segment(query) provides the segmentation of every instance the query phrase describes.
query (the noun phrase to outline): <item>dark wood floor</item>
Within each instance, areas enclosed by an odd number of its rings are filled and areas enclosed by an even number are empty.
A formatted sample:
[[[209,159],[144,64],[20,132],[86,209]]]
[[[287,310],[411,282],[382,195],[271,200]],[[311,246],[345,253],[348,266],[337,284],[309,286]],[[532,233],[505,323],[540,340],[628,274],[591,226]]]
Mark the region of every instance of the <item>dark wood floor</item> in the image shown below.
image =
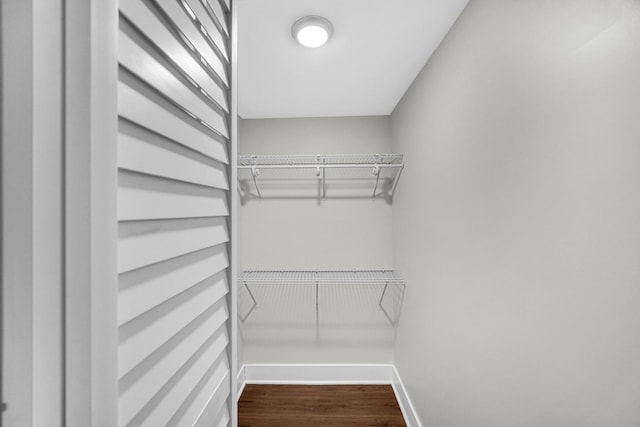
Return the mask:
[[[254,385],[248,384],[245,388],[239,401],[239,427],[253,427],[276,426],[284,427],[369,426],[406,426],[391,385]]]

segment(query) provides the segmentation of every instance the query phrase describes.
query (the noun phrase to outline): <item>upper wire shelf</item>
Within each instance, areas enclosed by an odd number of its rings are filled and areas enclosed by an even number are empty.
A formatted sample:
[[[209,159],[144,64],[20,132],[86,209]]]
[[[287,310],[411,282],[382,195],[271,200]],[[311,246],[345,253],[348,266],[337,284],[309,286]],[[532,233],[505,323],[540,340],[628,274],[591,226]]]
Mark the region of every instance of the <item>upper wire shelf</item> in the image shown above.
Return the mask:
[[[238,155],[238,166],[265,166],[269,165],[276,166],[286,166],[293,165],[310,166],[325,165],[330,166],[341,165],[345,167],[356,165],[364,165],[387,164],[402,165],[403,154],[338,154],[332,155],[319,154],[315,155]]]
[[[391,200],[404,166],[402,154],[340,154],[334,155],[319,154],[315,155],[238,155],[238,179],[242,195],[246,198],[277,197],[300,197],[299,190],[308,195],[310,190],[316,189],[315,197],[325,198],[332,197],[362,197],[385,198]],[[334,192],[328,192],[328,187]]]

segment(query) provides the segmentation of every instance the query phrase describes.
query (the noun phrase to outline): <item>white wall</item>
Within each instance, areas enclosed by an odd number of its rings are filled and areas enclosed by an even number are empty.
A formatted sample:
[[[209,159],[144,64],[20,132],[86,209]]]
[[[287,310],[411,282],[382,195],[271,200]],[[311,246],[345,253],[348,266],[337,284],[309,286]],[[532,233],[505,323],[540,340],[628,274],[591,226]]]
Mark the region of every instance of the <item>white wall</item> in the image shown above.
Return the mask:
[[[391,205],[384,200],[368,198],[368,193],[364,192],[364,198],[327,199],[320,202],[315,191],[309,193],[310,198],[273,199],[249,200],[242,206],[240,223],[241,263],[244,269],[373,269],[392,268],[391,234]],[[239,154],[332,154],[389,153],[391,148],[389,117],[347,117],[340,118],[276,119],[242,120],[240,129]]]
[[[550,2],[472,1],[432,59],[423,70],[392,115],[393,150],[404,153],[406,168],[394,201],[394,263],[408,281],[397,339],[396,365],[424,425],[433,427],[594,426],[640,426],[640,238],[640,78],[640,2],[628,0],[569,0]]]
[[[331,198],[321,201],[313,191],[308,198],[267,198],[246,200],[240,210],[239,237],[240,263],[243,269],[392,269],[392,206],[385,200],[368,198]],[[361,289],[333,289],[320,296],[320,329],[317,325],[312,289],[281,289],[253,289],[259,301],[258,308],[243,325],[244,363],[387,363],[391,361],[393,332],[380,312],[376,311],[378,296]],[[278,119],[242,120],[240,124],[239,154],[289,154],[390,153],[391,146],[389,117],[348,117],[340,118]],[[240,292],[241,316],[246,309],[247,295]]]

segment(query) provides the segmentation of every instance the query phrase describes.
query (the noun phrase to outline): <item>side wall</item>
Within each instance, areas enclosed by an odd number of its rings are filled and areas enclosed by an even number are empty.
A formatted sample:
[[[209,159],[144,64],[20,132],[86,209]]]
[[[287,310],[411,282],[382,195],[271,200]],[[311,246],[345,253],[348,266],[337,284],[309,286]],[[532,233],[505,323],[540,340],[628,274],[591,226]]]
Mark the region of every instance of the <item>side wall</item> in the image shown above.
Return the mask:
[[[267,198],[245,200],[240,210],[239,240],[240,263],[245,270],[267,269],[320,270],[343,269],[392,269],[392,206],[383,199],[360,198],[328,198],[322,201],[313,190],[308,198]],[[344,288],[320,299],[320,326],[318,330],[313,304],[307,306],[306,290],[291,288],[266,290],[258,296],[258,308],[243,325],[244,363],[389,363],[392,359],[392,330],[383,323],[374,328],[368,315],[359,316],[359,307],[336,305],[357,297]],[[342,118],[270,119],[242,120],[240,125],[239,154],[333,154],[390,153],[391,146],[389,117],[348,117]],[[246,300],[240,292],[242,316]]]
[[[634,426],[640,425],[640,309],[640,222],[640,120],[640,3],[628,0],[574,0],[551,2],[472,1],[392,115],[393,151],[404,152],[406,168],[394,201],[394,264],[408,280],[398,333],[395,363],[424,424],[435,427]]]

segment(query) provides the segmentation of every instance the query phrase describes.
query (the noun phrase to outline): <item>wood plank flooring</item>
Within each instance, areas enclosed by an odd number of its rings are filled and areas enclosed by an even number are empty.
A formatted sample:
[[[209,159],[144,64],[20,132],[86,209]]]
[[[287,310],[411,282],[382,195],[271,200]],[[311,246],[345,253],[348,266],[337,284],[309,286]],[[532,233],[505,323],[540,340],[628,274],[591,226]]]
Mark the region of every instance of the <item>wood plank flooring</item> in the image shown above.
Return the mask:
[[[343,427],[364,426],[406,426],[391,385],[259,385],[247,384],[239,401],[239,427],[265,427],[269,426],[290,427],[316,427],[339,426]]]

